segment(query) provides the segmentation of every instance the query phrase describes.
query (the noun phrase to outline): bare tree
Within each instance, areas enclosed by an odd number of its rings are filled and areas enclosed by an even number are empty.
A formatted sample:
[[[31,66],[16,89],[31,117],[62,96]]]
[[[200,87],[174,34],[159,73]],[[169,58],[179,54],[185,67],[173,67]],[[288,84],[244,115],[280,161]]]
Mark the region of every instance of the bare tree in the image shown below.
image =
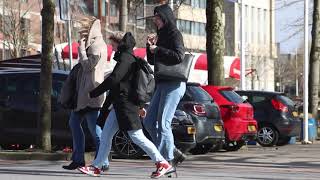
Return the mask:
[[[224,61],[223,62],[224,54],[224,31],[223,12],[224,0],[216,0],[212,1],[208,0],[207,3],[206,12],[207,22],[206,26],[207,40],[206,45],[208,65],[208,84],[213,85],[224,85],[224,69],[223,65]]]
[[[42,52],[41,63],[40,86],[40,117],[39,124],[41,133],[41,147],[46,151],[51,151],[51,99],[52,77],[52,63],[53,53],[52,48],[53,50],[54,36],[54,22],[55,4],[54,0],[43,0],[43,9],[41,10],[42,22]]]
[[[314,0],[313,20],[312,27],[312,33],[311,31],[312,37],[311,50],[310,54],[310,58],[309,87],[309,104],[310,112],[314,115],[312,116],[317,117],[317,113],[319,98],[319,83],[320,55],[320,4],[319,0]]]
[[[120,30],[125,32],[127,30],[127,26],[128,16],[127,0],[121,0],[121,3],[119,17],[119,28]]]
[[[29,27],[30,29],[29,21],[26,17],[27,13],[28,13],[31,6],[30,4],[28,8],[22,8],[22,4],[21,1],[20,1],[3,0],[4,10],[5,14],[3,14],[4,18],[3,19],[1,31],[4,37],[4,48],[9,49],[10,55],[10,56],[15,58],[21,56],[23,50],[27,50],[28,42],[29,38],[31,37]]]

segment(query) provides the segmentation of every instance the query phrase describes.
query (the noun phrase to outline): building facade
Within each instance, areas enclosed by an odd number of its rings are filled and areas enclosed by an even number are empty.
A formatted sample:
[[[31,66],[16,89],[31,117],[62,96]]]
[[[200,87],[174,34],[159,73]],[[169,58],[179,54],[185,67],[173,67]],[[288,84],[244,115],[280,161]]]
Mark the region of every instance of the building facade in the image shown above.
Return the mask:
[[[274,82],[274,62],[277,58],[277,51],[275,39],[275,0],[260,0],[259,2],[252,0],[245,0],[244,3],[245,3],[243,11],[244,13],[245,49],[246,69],[249,74],[246,77],[246,88],[249,89],[275,91]],[[225,1],[225,53],[229,56],[241,56],[240,36],[241,10],[241,4]]]

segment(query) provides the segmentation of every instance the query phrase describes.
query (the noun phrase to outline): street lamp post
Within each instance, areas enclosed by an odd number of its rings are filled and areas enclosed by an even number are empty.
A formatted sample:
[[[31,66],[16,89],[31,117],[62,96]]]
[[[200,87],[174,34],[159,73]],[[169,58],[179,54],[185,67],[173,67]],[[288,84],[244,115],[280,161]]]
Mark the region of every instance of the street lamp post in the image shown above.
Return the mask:
[[[245,29],[244,31],[245,25],[245,15],[244,11],[245,9],[244,0],[241,0],[241,22],[240,26],[241,42],[240,41],[241,46],[241,50],[240,67],[240,84],[241,90],[246,90],[246,86],[245,71]]]
[[[3,44],[2,51],[2,59],[3,61],[6,57],[5,56],[5,0],[3,0],[2,3],[2,12],[3,10],[2,15],[2,32],[3,40],[2,38],[3,43],[2,46]]]
[[[304,0],[304,89],[303,87],[304,90],[303,95],[304,95],[303,99],[304,103],[303,111],[304,115],[303,127],[304,137],[303,141],[306,143],[308,143],[308,103],[309,105],[308,98],[308,81],[309,83],[308,75],[309,69],[308,44],[308,37],[309,33],[308,26],[308,13],[309,15],[308,8],[308,0]]]
[[[68,12],[68,18],[67,22],[68,30],[67,29],[68,33],[68,38],[69,52],[69,56],[70,70],[71,70],[73,66],[72,63],[73,58],[72,55],[72,43],[71,28],[71,20],[70,5],[70,1],[67,2]]]

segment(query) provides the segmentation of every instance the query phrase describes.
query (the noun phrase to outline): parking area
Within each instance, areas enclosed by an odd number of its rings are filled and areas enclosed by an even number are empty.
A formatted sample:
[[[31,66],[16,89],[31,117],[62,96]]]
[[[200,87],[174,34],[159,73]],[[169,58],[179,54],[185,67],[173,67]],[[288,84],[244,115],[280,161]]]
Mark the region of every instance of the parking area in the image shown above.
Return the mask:
[[[302,180],[315,179],[319,179],[320,175],[320,142],[310,145],[305,145],[297,144],[278,147],[267,148],[263,148],[259,146],[251,145],[243,148],[236,152],[225,152],[221,151],[216,153],[210,153],[203,155],[189,155],[189,159],[178,167],[178,179],[220,179],[224,180],[243,179],[271,179],[280,180],[297,179]],[[90,179],[91,177],[81,174],[77,171],[66,171],[60,167],[68,162],[64,161],[22,161],[0,160],[0,179],[24,179],[22,180],[47,179]],[[101,178],[108,179],[148,179],[148,176],[154,169],[152,162],[147,159],[132,160],[126,159],[115,159],[112,161],[110,171],[103,174]]]

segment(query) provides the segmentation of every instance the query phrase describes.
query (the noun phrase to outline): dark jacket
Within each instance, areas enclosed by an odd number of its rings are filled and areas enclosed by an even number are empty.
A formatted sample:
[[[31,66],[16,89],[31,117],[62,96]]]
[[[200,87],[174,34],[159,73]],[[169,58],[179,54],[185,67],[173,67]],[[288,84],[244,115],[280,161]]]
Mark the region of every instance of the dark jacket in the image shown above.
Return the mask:
[[[97,88],[90,92],[90,97],[96,97],[105,92],[110,90],[110,94],[108,98],[110,97],[115,109],[116,114],[120,130],[126,131],[142,129],[141,122],[138,113],[138,107],[135,103],[131,98],[133,93],[133,86],[132,84],[135,72],[136,72],[136,61],[132,55],[135,44],[135,40],[131,33],[127,32],[119,44],[118,50],[115,54],[114,58],[117,62],[116,66],[110,76],[105,79]]]
[[[155,73],[157,70],[157,63],[161,63],[169,66],[172,65],[178,64],[182,62],[184,58],[185,50],[182,35],[176,26],[176,21],[172,10],[168,4],[158,6],[154,8],[154,14],[158,14],[164,23],[164,27],[158,30],[157,29],[157,33],[158,39],[156,43],[157,47],[154,54],[150,53],[149,45],[147,45],[147,59],[150,64],[155,65]],[[177,79],[168,79],[165,77],[157,76],[157,74],[155,78],[156,82],[167,81],[182,81]]]

